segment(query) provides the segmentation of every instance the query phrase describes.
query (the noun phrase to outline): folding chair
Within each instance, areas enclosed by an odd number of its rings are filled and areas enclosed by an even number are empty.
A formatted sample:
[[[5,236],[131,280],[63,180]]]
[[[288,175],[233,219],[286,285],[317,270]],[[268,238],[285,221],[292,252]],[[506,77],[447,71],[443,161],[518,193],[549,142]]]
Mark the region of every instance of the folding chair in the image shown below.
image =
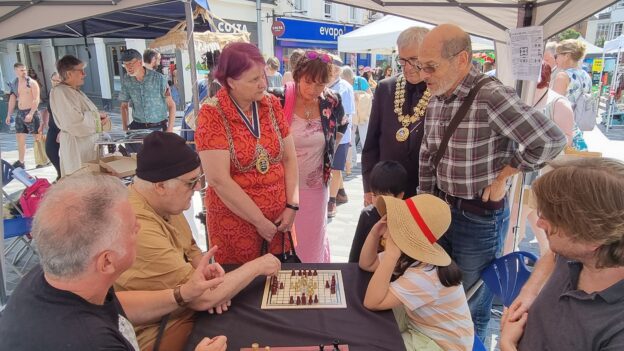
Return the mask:
[[[495,260],[482,272],[481,277],[488,288],[498,297],[502,300],[504,306],[509,307],[519,293],[522,287],[528,279],[531,273],[528,264],[533,264],[537,261],[537,257],[529,252],[521,251],[516,251],[501,257]]]

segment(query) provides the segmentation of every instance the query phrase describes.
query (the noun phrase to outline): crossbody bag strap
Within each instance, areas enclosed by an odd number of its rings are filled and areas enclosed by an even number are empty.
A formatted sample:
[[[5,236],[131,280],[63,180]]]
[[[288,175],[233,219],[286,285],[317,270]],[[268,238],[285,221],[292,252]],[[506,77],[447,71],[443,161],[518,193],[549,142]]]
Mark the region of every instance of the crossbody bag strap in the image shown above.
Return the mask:
[[[160,323],[159,322],[159,327],[158,331],[152,350],[155,351],[159,351],[161,342],[162,342],[162,338],[164,334],[169,318],[171,314],[166,314],[168,315],[163,316]]]
[[[489,78],[485,78],[480,81],[471,90],[465,100],[460,107],[456,113],[453,117],[447,128],[440,144],[436,153],[435,157],[433,161],[433,165],[434,169],[436,169],[447,148],[449,140],[465,116],[472,104],[476,95],[483,85],[493,80]]]

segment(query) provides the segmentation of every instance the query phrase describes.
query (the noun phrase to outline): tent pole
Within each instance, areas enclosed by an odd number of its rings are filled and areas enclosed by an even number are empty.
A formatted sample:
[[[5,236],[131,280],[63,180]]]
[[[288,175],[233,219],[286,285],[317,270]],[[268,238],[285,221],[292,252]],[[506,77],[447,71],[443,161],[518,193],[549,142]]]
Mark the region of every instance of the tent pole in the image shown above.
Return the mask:
[[[191,74],[192,92],[193,113],[197,115],[199,112],[199,96],[197,84],[196,56],[195,53],[194,38],[193,34],[194,30],[194,21],[192,5],[192,0],[184,0],[185,4],[185,11],[187,26],[187,44],[189,56]]]

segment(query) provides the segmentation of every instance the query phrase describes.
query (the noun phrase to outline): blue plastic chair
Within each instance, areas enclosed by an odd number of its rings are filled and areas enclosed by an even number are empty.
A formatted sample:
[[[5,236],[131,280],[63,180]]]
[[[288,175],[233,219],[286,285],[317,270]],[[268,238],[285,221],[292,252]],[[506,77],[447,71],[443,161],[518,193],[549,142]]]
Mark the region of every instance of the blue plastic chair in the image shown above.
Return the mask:
[[[475,334],[474,338],[474,342],[472,351],[487,351],[486,347],[485,346],[476,334]]]
[[[481,277],[488,288],[498,297],[502,300],[504,306],[509,307],[519,293],[522,287],[529,278],[531,271],[527,265],[529,262],[533,264],[537,261],[537,257],[529,252],[521,251],[516,251],[501,257],[495,260],[482,272]]]

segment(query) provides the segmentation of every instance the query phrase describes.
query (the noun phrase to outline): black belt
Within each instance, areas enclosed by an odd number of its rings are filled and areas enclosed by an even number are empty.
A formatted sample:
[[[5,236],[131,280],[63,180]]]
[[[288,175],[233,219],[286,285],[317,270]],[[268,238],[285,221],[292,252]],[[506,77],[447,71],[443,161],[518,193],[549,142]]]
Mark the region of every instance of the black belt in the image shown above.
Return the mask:
[[[447,203],[452,207],[458,209],[474,214],[482,216],[487,216],[492,214],[492,212],[504,208],[505,204],[505,197],[501,200],[495,202],[491,201],[485,202],[481,201],[481,199],[469,199],[471,200],[456,197],[448,194],[436,188],[435,195],[443,200]]]
[[[145,128],[162,127],[167,125],[167,120],[162,120],[164,121],[153,123],[146,123],[133,121],[134,125],[138,127]]]

